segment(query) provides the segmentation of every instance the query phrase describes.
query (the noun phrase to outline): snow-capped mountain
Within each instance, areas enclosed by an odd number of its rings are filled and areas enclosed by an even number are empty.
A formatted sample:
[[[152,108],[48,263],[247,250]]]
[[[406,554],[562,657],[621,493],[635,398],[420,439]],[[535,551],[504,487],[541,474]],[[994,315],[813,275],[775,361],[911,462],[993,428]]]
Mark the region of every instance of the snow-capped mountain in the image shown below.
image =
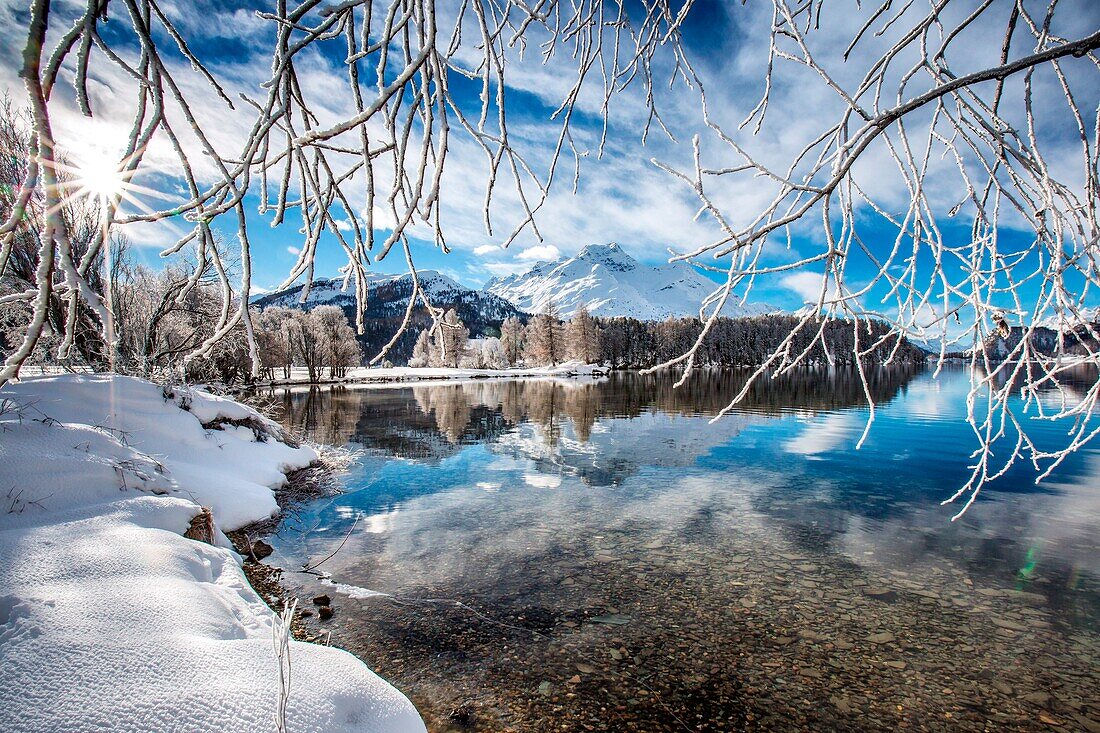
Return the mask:
[[[1065,314],[1061,316],[1055,315],[1050,315],[1038,322],[1038,325],[1058,331],[1072,331],[1082,324],[1089,323],[1100,323],[1100,306],[1081,307],[1075,315]]]
[[[450,277],[433,270],[418,271],[418,282],[433,304],[443,308],[456,307],[461,303],[475,307],[485,318],[499,320],[515,313],[516,309],[499,297],[461,285]],[[251,302],[258,307],[281,306],[308,310],[321,305],[336,305],[343,308],[355,308],[354,285],[349,283],[347,290],[343,290],[343,277],[318,279],[312,283],[304,303],[300,298],[305,285],[297,285],[253,298]],[[368,272],[368,310],[374,310],[374,304],[396,308],[403,311],[412,288],[410,274],[393,275]]]
[[[419,285],[434,306],[468,311],[476,313],[478,320],[498,322],[512,315],[518,315],[518,311],[512,304],[496,295],[464,286],[444,274],[431,270],[418,272]],[[353,285],[344,291],[342,278],[314,280],[305,301],[300,301],[304,285],[298,285],[254,298],[251,303],[258,307],[281,306],[309,310],[321,305],[333,305],[352,310],[356,305]],[[397,275],[369,274],[366,317],[380,317],[404,312],[412,289],[411,276],[407,274]]]
[[[526,316],[510,303],[495,294],[469,288],[436,271],[426,270],[418,273],[418,281],[434,307],[445,309],[453,308],[474,337],[495,335],[504,319],[514,315],[526,321]],[[412,290],[411,275],[391,275],[373,274],[369,276],[366,308],[364,312],[364,332],[359,338],[365,353],[373,355],[397,332],[404,316]],[[280,306],[309,310],[322,305],[336,305],[344,310],[350,322],[354,323],[356,306],[354,289],[342,290],[343,278],[314,280],[304,303],[301,299],[303,284],[253,298],[252,305],[258,308]],[[410,328],[404,332],[391,352],[391,357],[400,363],[411,355],[412,348],[419,331],[430,324],[430,317],[419,302],[414,311]]]
[[[685,262],[668,263],[653,267],[638,262],[615,243],[589,245],[574,257],[562,259],[556,262],[539,262],[525,273],[490,279],[482,289],[501,297],[528,313],[542,312],[551,300],[561,317],[569,317],[583,303],[593,315],[606,317],[625,316],[645,320],[662,320],[669,317],[696,316],[703,300],[719,286]],[[763,304],[752,304],[741,307],[728,303],[722,314],[734,317],[774,312],[776,308]]]

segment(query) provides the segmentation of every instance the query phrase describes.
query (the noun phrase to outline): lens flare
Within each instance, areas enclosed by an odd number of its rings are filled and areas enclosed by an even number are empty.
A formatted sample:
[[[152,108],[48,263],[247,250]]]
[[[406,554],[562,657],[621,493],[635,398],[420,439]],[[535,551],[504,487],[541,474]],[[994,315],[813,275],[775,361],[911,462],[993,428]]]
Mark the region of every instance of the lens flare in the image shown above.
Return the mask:
[[[102,150],[87,148],[81,152],[80,158],[73,167],[75,185],[80,195],[98,199],[105,202],[120,197],[126,192],[128,183],[117,158]]]

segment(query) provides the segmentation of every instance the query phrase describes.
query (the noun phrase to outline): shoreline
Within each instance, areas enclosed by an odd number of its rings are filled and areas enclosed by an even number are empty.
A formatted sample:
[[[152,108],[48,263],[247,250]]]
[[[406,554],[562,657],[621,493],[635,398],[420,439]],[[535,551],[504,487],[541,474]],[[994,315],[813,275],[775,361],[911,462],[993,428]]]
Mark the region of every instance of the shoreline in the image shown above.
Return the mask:
[[[370,386],[391,384],[505,379],[527,379],[605,377],[614,371],[608,367],[597,365],[573,363],[566,363],[553,367],[494,369],[431,368],[409,367],[371,368],[355,368],[342,377],[313,380],[301,376],[269,380],[259,380],[247,385],[233,385],[236,391],[285,387],[355,386],[365,385]]]
[[[170,729],[185,719],[194,730],[252,731],[271,728],[273,716],[283,715],[287,729],[423,733],[422,719],[406,697],[343,649],[295,640],[273,649],[273,639],[285,638],[272,607],[274,574],[256,562],[243,563],[227,536],[271,520],[288,499],[324,486],[315,472],[318,453],[291,440],[278,425],[244,404],[194,388],[168,388],[135,378],[100,374],[28,378],[0,390],[0,482],[8,491],[10,510],[0,516],[0,640],[0,730]],[[293,684],[286,688],[286,664],[293,664]],[[63,684],[78,674],[81,685]]]
[[[299,598],[282,576],[289,570],[265,562],[273,550],[265,540],[278,531],[290,511],[311,501],[341,493],[338,474],[346,468],[321,452],[318,460],[309,466],[287,473],[287,485],[274,490],[278,513],[225,533],[242,558],[241,569],[250,585],[274,613],[281,613],[288,602],[297,601],[290,628],[292,638],[307,643],[320,643],[326,636],[322,633],[313,634],[308,631],[305,620],[314,613],[307,599]]]

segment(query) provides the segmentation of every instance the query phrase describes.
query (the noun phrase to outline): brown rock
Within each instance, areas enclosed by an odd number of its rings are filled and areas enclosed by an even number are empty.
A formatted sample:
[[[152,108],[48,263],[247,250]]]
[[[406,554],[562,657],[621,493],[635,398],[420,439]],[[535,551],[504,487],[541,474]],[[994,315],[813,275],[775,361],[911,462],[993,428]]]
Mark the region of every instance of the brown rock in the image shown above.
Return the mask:
[[[1003,629],[1014,631],[1026,631],[1027,627],[1012,620],[998,617],[992,617],[991,621],[993,625]]]
[[[1022,696],[1023,700],[1030,703],[1041,706],[1045,706],[1049,704],[1050,700],[1050,696],[1048,693],[1039,691],[1027,694]]]
[[[893,603],[897,598],[897,592],[893,590],[884,588],[872,587],[864,590],[865,595],[889,603]]]
[[[273,547],[269,544],[262,540],[258,540],[251,545],[251,555],[257,560],[261,560],[269,556],[273,553]]]

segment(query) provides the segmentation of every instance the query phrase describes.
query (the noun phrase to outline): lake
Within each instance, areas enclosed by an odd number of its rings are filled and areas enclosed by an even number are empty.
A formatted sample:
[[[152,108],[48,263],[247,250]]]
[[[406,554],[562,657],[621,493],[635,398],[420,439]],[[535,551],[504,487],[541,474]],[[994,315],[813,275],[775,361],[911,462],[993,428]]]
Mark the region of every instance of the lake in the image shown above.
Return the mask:
[[[273,539],[275,563],[291,571],[324,558],[325,579],[288,571],[284,579],[304,599],[327,592],[336,614],[329,620],[308,619],[309,630],[354,653],[413,699],[432,731],[967,730],[1097,730],[1100,726],[1100,451],[1080,450],[1038,487],[1030,464],[1024,461],[990,485],[961,520],[949,521],[959,507],[939,504],[967,480],[976,437],[963,418],[970,375],[959,367],[934,378],[929,370],[877,369],[870,374],[877,418],[863,447],[855,449],[868,415],[861,384],[851,371],[820,369],[760,382],[729,415],[710,423],[744,383],[744,372],[702,372],[676,390],[670,377],[621,373],[602,380],[482,381],[270,392],[286,426],[311,439],[359,450],[342,494],[305,505],[286,518]],[[1055,445],[1067,427],[1045,421],[1029,427],[1040,444]]]

